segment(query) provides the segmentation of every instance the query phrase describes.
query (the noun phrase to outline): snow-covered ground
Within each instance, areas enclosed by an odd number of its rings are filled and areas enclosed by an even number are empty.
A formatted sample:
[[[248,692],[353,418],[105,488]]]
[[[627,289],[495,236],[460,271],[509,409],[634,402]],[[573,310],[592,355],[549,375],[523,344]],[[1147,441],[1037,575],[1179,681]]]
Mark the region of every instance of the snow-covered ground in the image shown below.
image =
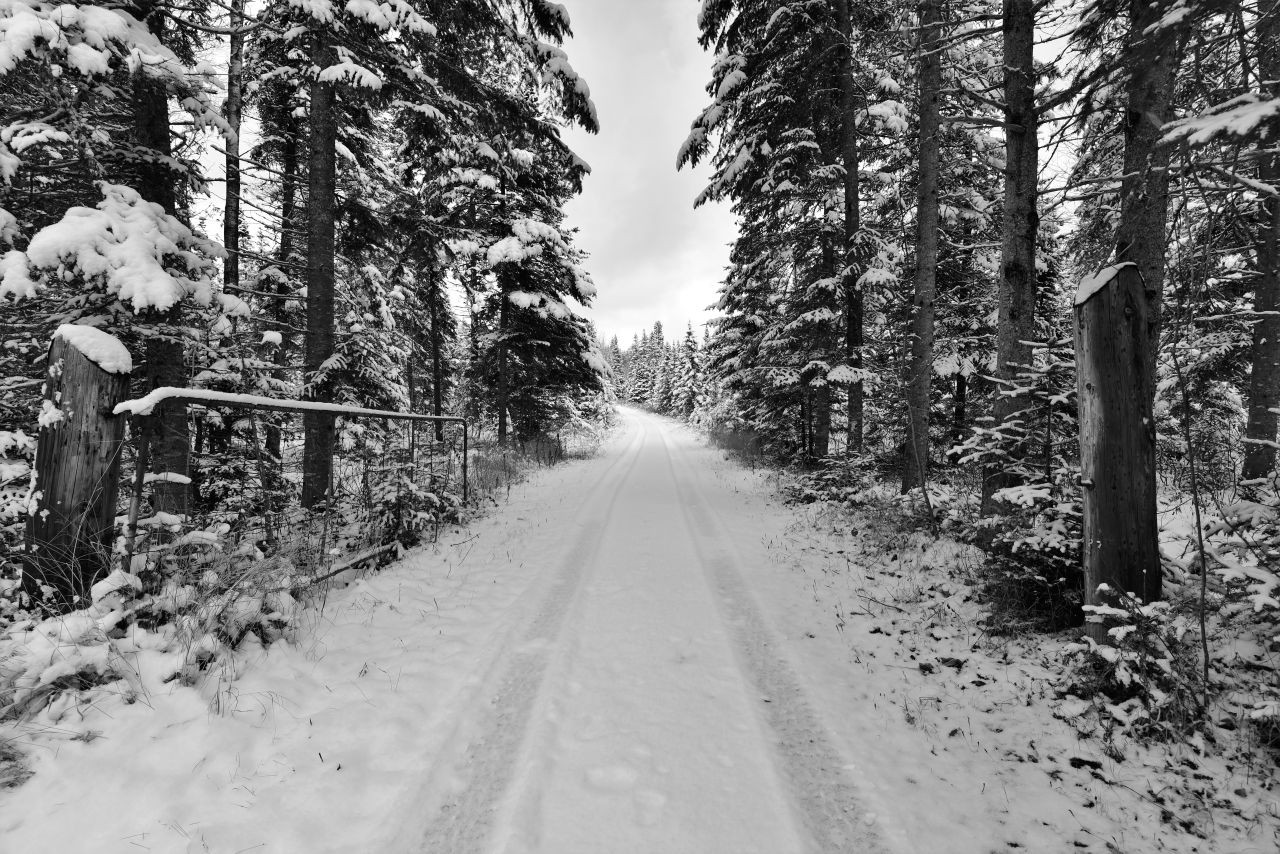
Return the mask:
[[[519,852],[561,854],[617,852],[841,852],[1276,851],[1276,793],[1242,785],[1247,770],[1190,762],[1207,777],[1204,815],[1188,816],[1169,795],[1150,752],[1117,758],[1062,720],[1071,709],[1048,692],[1053,661],[1032,661],[978,633],[971,591],[955,573],[964,550],[828,511],[781,505],[767,474],[743,470],[679,425],[625,409],[622,428],[598,457],[538,473],[480,521],[331,596],[294,643],[246,652],[237,660],[238,678],[185,688],[137,652],[145,703],[99,690],[95,704],[44,715],[33,727],[0,729],[34,758],[34,778],[0,795],[0,851]],[[1187,817],[1213,834],[1207,841],[1179,826]]]

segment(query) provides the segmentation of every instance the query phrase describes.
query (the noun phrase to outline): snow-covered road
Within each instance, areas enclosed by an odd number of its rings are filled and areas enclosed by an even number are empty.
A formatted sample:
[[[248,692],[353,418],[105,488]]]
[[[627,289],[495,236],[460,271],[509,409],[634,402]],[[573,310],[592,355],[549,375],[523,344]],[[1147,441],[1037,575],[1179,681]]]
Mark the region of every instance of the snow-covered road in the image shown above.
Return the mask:
[[[568,533],[569,545],[561,559],[543,568],[545,590],[523,626],[506,641],[482,690],[458,718],[448,754],[432,764],[436,778],[454,783],[431,792],[424,851],[597,852],[731,852],[876,851],[875,835],[843,767],[850,764],[835,747],[772,638],[739,567],[767,562],[746,543],[735,543],[724,531],[717,516],[734,510],[735,494],[719,486],[699,464],[706,454],[690,454],[690,434],[659,418],[627,410],[623,437],[571,489],[576,498],[540,523]]]
[[[680,425],[633,410],[622,410],[622,424],[598,456],[539,471],[468,528],[442,532],[440,542],[331,594],[291,643],[240,650],[232,667],[194,689],[169,678],[182,652],[143,643],[129,657],[147,694],[140,703],[121,687],[99,689],[90,706],[73,706],[20,732],[36,776],[17,790],[0,793],[0,850],[216,852],[543,852],[549,854],[929,851],[938,835],[920,837],[893,805],[903,788],[932,777],[933,756],[859,678],[847,640],[833,629],[831,609],[794,565],[780,566],[794,514],[769,496],[767,488]],[[942,831],[979,812],[959,800]],[[880,785],[888,766],[911,779],[895,788]],[[867,726],[889,727],[884,745],[864,736]]]
[[[475,522],[342,589],[332,590],[290,642],[254,648],[252,640],[195,688],[171,677],[184,652],[178,639],[136,633],[118,641],[145,692],[139,699],[123,680],[60,703],[30,724],[6,724],[0,736],[22,747],[36,776],[15,790],[0,790],[0,851],[454,854],[786,854],[991,854],[996,851],[1151,851],[1163,808],[1140,797],[1148,765],[1122,762],[1060,721],[1050,685],[1055,662],[1024,662],[982,639],[969,585],[938,568],[956,560],[958,545],[902,532],[892,521],[823,506],[781,504],[770,472],[748,472],[681,425],[625,409],[620,427],[597,456],[537,471]],[[1197,852],[1197,837],[1165,834],[1159,850]],[[1263,851],[1244,826],[1243,845],[1214,851]]]

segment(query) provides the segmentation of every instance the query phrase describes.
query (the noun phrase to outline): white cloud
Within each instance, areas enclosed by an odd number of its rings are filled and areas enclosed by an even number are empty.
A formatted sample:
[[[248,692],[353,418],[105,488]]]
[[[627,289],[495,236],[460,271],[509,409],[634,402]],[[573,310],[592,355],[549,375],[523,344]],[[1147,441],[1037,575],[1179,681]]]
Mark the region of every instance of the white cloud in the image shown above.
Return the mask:
[[[696,4],[683,0],[581,0],[570,6],[576,38],[566,48],[577,69],[589,82],[600,113],[601,133],[593,137],[577,131],[568,134],[569,143],[593,167],[582,196],[568,205],[569,225],[580,229],[578,245],[592,253],[587,265],[599,287],[599,296],[589,314],[604,338],[616,334],[623,343],[658,319],[669,329],[683,329],[688,320],[700,325],[709,315],[701,309],[714,302],[734,230],[730,211],[720,204],[693,210],[693,200],[706,184],[706,170],[674,172],[675,155],[693,120],[708,102],[704,87],[710,76],[711,58],[697,46]]]

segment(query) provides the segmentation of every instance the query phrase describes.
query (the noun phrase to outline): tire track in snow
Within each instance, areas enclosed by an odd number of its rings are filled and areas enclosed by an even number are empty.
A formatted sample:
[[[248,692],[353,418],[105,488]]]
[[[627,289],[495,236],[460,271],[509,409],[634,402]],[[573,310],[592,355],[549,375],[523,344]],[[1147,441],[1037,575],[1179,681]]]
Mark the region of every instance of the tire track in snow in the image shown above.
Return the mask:
[[[510,656],[499,654],[494,671],[504,662],[506,668],[491,673],[480,693],[482,700],[475,708],[475,716],[460,721],[449,741],[457,747],[430,774],[435,784],[428,788],[436,791],[449,773],[456,781],[453,792],[441,803],[418,848],[421,852],[459,854],[483,850],[503,809],[503,801],[518,770],[518,761],[551,659],[551,652],[582,587],[587,571],[601,545],[603,533],[624,485],[639,461],[650,427],[640,421],[637,435],[587,492],[573,519],[581,516],[584,510],[595,510],[561,563],[560,573],[518,641]],[[600,493],[610,490],[607,501],[601,508]]]
[[[717,518],[715,510],[701,498],[698,485],[679,476],[675,460],[676,453],[682,456],[679,470],[687,473],[695,469],[677,447],[674,451],[663,426],[658,428],[681,502],[684,519],[730,633],[747,676],[761,696],[763,716],[776,741],[775,757],[787,781],[804,827],[819,852],[838,854],[884,851],[885,846],[871,823],[875,818],[866,810],[859,790],[844,771],[846,761],[804,693],[801,683],[783,653],[775,651],[777,644],[737,567],[743,558]]]

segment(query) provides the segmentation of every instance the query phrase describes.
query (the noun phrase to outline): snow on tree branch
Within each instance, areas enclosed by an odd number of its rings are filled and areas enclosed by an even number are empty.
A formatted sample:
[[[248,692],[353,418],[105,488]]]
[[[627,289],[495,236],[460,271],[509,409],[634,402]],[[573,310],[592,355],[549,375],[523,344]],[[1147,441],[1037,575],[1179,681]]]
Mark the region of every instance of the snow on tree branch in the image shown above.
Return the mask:
[[[61,221],[41,230],[32,238],[23,260],[42,273],[79,276],[115,295],[136,313],[149,309],[166,311],[187,298],[201,305],[210,305],[216,270],[211,259],[224,256],[219,245],[198,235],[158,205],[144,200],[134,189],[105,183],[98,184],[105,198],[95,208],[75,207],[68,210]],[[0,296],[34,296],[34,288],[24,286],[25,270],[18,269],[19,259],[9,252],[4,261],[4,281],[0,285]]]
[[[1242,95],[1210,108],[1200,115],[1172,122],[1166,127],[1165,141],[1169,143],[1184,142],[1194,147],[1205,145],[1225,137],[1243,138],[1256,134],[1264,125],[1280,116],[1280,98],[1272,99],[1266,98],[1260,94],[1251,92]]]
[[[86,77],[106,75],[123,61],[129,71],[141,71],[151,76],[185,80],[184,65],[172,51],[160,43],[144,24],[121,9],[108,9],[98,5],[55,4],[36,0],[0,0],[0,77],[14,71],[21,62],[33,58],[46,58]]]

